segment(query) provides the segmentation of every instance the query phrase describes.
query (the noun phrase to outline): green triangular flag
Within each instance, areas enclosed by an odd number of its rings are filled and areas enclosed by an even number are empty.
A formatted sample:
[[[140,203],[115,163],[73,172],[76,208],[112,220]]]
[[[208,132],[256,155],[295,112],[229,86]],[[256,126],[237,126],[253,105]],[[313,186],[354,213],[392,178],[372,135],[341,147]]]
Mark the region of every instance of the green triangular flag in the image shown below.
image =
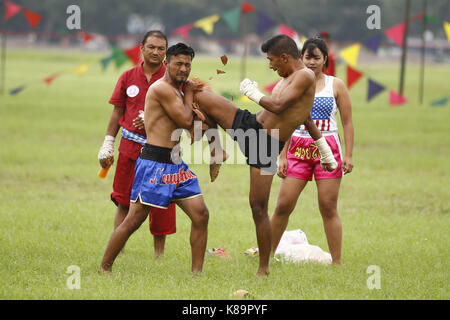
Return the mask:
[[[110,55],[112,56],[109,56],[105,58],[101,59],[102,69],[102,70],[106,70],[106,69],[110,63],[114,58],[114,55]]]
[[[439,107],[445,106],[447,105],[449,101],[449,97],[445,97],[440,99],[439,99],[432,102],[431,105],[432,106],[441,106]]]
[[[239,29],[240,21],[241,7],[237,7],[228,11],[227,11],[221,15],[221,18],[223,18],[231,29],[236,33]]]
[[[425,22],[434,23],[440,23],[440,20],[436,17],[429,15],[425,15],[424,18],[427,21]]]
[[[127,56],[123,51],[118,48],[114,46],[112,46],[112,52],[113,50],[112,56],[115,62],[117,68],[118,68],[122,65],[129,60]]]

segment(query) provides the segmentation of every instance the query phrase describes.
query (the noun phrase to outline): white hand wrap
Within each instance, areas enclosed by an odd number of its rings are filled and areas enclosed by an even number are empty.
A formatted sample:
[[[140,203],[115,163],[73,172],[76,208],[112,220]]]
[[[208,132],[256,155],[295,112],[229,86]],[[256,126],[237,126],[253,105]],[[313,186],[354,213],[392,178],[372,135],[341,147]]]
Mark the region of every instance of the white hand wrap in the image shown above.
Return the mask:
[[[139,109],[139,113],[138,117],[141,118],[141,119],[144,123],[144,111],[140,110]]]
[[[261,98],[265,96],[265,95],[258,90],[258,85],[256,81],[252,81],[246,78],[240,84],[240,93],[246,96],[253,101],[259,104]]]
[[[326,141],[327,140],[323,137],[322,137],[314,142],[317,146],[320,154],[320,163],[329,165],[332,170],[336,169],[338,165],[332,153],[331,149]]]
[[[108,135],[106,135],[102,146],[99,151],[98,156],[98,160],[101,160],[109,158],[113,156],[114,154],[114,145],[115,137]]]

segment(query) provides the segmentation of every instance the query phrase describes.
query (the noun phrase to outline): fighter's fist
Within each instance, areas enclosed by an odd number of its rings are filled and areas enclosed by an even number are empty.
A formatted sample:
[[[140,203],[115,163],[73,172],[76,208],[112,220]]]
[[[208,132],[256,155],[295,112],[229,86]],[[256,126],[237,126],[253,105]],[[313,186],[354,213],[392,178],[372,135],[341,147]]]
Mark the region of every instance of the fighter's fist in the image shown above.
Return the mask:
[[[264,95],[258,89],[258,85],[256,81],[251,81],[250,79],[246,78],[240,84],[240,93],[246,96],[253,101],[259,104],[259,102]]]

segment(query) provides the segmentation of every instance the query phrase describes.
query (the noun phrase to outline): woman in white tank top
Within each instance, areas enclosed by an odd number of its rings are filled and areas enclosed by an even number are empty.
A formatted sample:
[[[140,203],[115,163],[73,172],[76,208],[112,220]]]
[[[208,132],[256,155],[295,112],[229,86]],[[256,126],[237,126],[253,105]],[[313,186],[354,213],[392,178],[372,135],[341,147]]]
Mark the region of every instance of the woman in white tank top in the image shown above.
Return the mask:
[[[275,253],[281,237],[287,226],[290,215],[294,209],[301,192],[314,175],[318,191],[319,208],[323,221],[329,249],[334,264],[341,265],[342,226],[337,210],[337,202],[341,179],[343,175],[352,172],[353,166],[352,156],[354,135],[350,98],[347,88],[343,81],[337,78],[323,74],[322,69],[327,64],[328,52],[325,42],[319,38],[311,38],[304,43],[301,54],[301,58],[306,66],[315,72],[316,78],[316,92],[311,117],[331,148],[334,156],[338,163],[338,167],[332,172],[325,171],[320,165],[320,157],[313,140],[304,126],[299,126],[292,135],[289,145],[287,142],[280,156],[278,174],[283,179],[281,185],[276,208],[271,218],[272,232],[272,252]],[[345,152],[343,157],[341,149],[336,116],[339,109],[344,134]]]

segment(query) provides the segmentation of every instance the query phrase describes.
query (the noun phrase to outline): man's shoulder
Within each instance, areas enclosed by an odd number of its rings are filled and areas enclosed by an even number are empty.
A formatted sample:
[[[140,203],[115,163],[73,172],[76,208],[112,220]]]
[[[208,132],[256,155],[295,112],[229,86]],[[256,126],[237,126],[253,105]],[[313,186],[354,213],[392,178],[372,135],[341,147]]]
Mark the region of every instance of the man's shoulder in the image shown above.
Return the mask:
[[[300,81],[307,81],[314,82],[315,80],[315,76],[314,72],[310,69],[306,67],[303,68],[296,71],[296,77],[294,77]]]

